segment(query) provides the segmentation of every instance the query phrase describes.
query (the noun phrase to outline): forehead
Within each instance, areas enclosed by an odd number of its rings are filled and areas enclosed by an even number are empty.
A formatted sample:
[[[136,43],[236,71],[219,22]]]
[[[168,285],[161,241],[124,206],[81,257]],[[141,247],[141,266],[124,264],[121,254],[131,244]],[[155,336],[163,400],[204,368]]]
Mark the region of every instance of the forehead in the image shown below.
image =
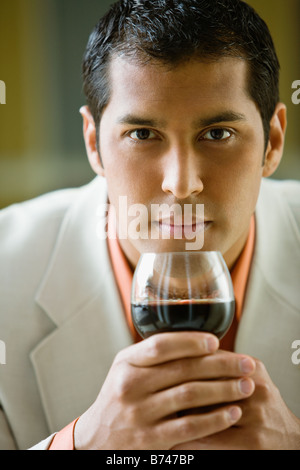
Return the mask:
[[[212,122],[216,122],[216,116],[243,115],[243,121],[261,128],[262,124],[261,116],[258,108],[248,92],[247,86],[248,80],[248,69],[246,61],[236,58],[225,58],[212,62],[205,62],[197,60],[191,60],[172,68],[160,63],[139,64],[123,57],[115,57],[110,64],[110,98],[102,114],[101,125],[113,129],[115,125],[127,123],[135,124],[141,127],[156,127],[181,131],[204,127],[203,123]],[[230,121],[233,119],[225,118],[217,121]]]
[[[111,100],[117,102],[121,106],[123,102],[129,104],[140,103],[154,106],[163,103],[182,102],[188,107],[193,106],[196,101],[199,105],[220,101],[224,102],[250,100],[247,89],[248,68],[245,60],[233,58],[225,58],[212,62],[204,62],[197,60],[191,60],[173,67],[160,63],[150,62],[146,64],[139,64],[121,57],[112,58],[110,66],[110,78]]]

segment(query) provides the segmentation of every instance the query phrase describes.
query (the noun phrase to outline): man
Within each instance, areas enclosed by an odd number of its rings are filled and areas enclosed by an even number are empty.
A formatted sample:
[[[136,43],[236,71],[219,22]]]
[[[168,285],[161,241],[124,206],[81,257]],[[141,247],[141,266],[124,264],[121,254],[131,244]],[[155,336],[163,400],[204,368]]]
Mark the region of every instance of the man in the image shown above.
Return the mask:
[[[35,448],[47,449],[300,449],[299,369],[293,364],[291,344],[299,337],[299,225],[300,183],[265,181],[276,171],[282,157],[286,124],[286,109],[278,97],[278,62],[271,37],[265,24],[248,5],[238,0],[202,0],[154,1],[122,0],[114,5],[96,27],[90,38],[83,64],[84,87],[88,105],[82,108],[84,138],[89,161],[98,178],[85,188],[58,192],[4,211],[1,217],[1,334],[7,346],[7,365],[1,369],[1,447],[23,447],[52,434]],[[146,233],[156,223],[160,238],[120,236],[124,215],[120,200],[125,197],[129,208],[138,203],[149,210],[154,204],[191,205],[195,216],[198,205],[204,205],[204,221],[193,220],[192,228],[204,233],[203,251],[221,251],[232,276],[237,304],[237,313],[231,329],[221,343],[212,334],[197,332],[176,332],[160,334],[143,341],[136,337],[130,322],[130,286],[133,272],[142,251],[185,251],[187,241],[185,235],[178,240],[174,235],[177,226],[174,219],[148,219]],[[110,239],[106,240],[106,202],[115,209],[116,221],[108,219]],[[124,216],[127,223],[133,219],[130,211]],[[185,221],[179,230],[185,234]]]

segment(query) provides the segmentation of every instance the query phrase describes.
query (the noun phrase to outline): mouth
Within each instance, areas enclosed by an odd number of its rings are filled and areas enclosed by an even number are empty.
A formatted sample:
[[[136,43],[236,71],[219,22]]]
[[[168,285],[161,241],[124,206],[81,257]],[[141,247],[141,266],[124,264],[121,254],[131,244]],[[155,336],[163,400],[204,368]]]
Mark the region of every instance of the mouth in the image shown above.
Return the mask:
[[[197,220],[193,220],[192,223],[184,224],[177,224],[173,221],[169,219],[164,219],[153,223],[159,230],[160,234],[164,237],[176,238],[181,239],[191,239],[201,233],[205,232],[209,228],[213,221]]]

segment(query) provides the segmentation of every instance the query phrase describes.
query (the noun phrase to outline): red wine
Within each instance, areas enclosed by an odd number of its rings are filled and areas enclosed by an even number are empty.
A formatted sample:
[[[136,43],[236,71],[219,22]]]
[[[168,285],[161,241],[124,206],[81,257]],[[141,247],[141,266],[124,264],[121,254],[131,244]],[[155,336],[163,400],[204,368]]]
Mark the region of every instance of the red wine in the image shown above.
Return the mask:
[[[229,329],[233,319],[235,310],[235,301],[224,301],[217,299],[204,299],[206,300],[152,302],[141,304],[132,304],[131,309],[133,322],[136,329],[141,336],[145,338],[157,333],[175,331],[200,331],[209,332],[217,336],[219,339],[223,337]]]

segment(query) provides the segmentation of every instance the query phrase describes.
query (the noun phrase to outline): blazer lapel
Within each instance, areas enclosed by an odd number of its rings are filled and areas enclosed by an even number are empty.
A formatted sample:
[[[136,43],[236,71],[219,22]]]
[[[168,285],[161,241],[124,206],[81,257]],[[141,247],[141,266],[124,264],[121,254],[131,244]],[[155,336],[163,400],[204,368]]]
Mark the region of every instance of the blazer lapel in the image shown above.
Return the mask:
[[[105,220],[101,211],[107,199],[105,183],[97,177],[88,187],[82,189],[78,198],[65,216],[53,255],[36,297],[36,301],[53,321],[57,327],[53,332],[34,348],[31,354],[31,359],[35,372],[50,432],[59,430],[87,409],[95,399],[117,352],[132,343],[130,333],[125,320],[118,290],[115,281],[105,240],[99,238],[99,232],[104,230]]]
[[[277,191],[270,191],[267,182],[263,182],[261,193],[256,212],[256,244],[242,317],[238,331],[235,346],[235,350],[258,358],[264,363],[271,377],[280,390],[282,395],[291,410],[300,415],[299,393],[300,387],[300,377],[298,368],[292,363],[291,358],[292,353],[291,346],[294,340],[300,338],[300,294],[299,283],[300,261],[300,242],[299,231],[291,207],[280,194],[280,185]]]

